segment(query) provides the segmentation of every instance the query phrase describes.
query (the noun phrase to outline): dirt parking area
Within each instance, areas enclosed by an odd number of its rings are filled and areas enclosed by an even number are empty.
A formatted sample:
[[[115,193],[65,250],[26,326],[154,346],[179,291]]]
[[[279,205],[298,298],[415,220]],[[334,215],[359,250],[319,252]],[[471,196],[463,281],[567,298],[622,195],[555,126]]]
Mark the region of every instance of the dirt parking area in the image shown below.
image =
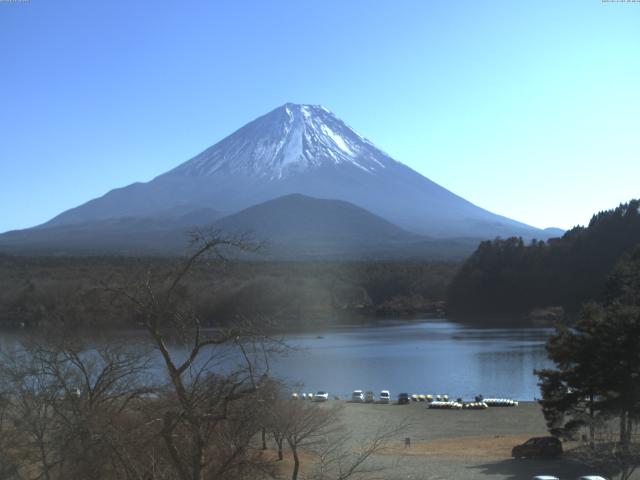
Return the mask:
[[[372,460],[379,466],[387,468],[375,478],[394,479],[434,480],[455,479],[498,479],[527,480],[536,475],[553,475],[563,479],[577,479],[580,475],[595,474],[594,470],[564,458],[553,460],[515,460],[511,458],[511,448],[533,436],[547,436],[544,419],[538,405],[533,402],[522,402],[518,407],[497,407],[484,410],[442,410],[428,409],[425,403],[414,403],[406,405],[355,404],[344,402],[343,419],[346,426],[355,438],[365,438],[381,428],[406,422],[407,428]],[[405,446],[406,437],[411,438],[410,447]]]

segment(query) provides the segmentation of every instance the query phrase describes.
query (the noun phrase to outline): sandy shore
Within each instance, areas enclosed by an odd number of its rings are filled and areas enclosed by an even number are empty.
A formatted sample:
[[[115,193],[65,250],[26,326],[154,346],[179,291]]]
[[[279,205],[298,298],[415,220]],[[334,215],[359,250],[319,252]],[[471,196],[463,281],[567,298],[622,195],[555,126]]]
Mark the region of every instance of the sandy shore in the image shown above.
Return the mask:
[[[404,421],[408,423],[407,428],[381,452],[373,460],[377,466],[388,467],[383,473],[376,474],[375,478],[429,480],[460,479],[500,479],[525,480],[539,474],[554,475],[562,479],[577,479],[580,475],[595,474],[593,470],[564,458],[553,460],[515,460],[511,458],[511,448],[533,436],[547,435],[544,419],[538,405],[532,402],[523,402],[517,407],[492,408],[485,410],[429,410],[424,402],[405,405],[355,404],[340,401],[344,405],[343,419],[346,426],[356,439],[366,437],[385,425],[397,425]],[[411,438],[411,447],[405,448],[404,437]],[[329,406],[338,402],[329,400],[325,405]]]

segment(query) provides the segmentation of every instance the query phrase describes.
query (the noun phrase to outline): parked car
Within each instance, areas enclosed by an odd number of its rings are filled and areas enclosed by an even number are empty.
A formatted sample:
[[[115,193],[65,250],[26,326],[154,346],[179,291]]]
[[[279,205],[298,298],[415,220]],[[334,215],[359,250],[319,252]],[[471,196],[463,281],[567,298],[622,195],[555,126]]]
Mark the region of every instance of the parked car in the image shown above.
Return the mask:
[[[328,399],[328,392],[320,391],[318,391],[313,397],[313,401],[317,402],[321,402],[329,400]]]
[[[402,405],[405,404],[409,404],[410,402],[410,397],[408,393],[400,393],[398,396],[398,404]]]
[[[373,403],[375,399],[374,397],[374,393],[371,391],[366,391],[365,394],[364,399],[365,403]]]
[[[607,479],[601,476],[595,475],[589,475],[587,476],[582,476],[577,480],[607,480]]]
[[[362,390],[354,390],[352,394],[352,399],[351,397],[352,402],[357,403],[364,403],[365,399],[364,394]]]
[[[554,476],[546,475],[538,475],[540,476],[535,476],[531,479],[534,480],[559,480],[559,478]]]
[[[390,393],[388,390],[382,390],[380,393],[379,398],[379,402],[382,403],[388,404],[391,400]]]
[[[532,438],[520,445],[513,447],[512,452],[512,457],[516,458],[528,458],[532,457],[549,458],[555,458],[562,454],[562,445],[559,439],[551,436],[545,437],[536,437]]]

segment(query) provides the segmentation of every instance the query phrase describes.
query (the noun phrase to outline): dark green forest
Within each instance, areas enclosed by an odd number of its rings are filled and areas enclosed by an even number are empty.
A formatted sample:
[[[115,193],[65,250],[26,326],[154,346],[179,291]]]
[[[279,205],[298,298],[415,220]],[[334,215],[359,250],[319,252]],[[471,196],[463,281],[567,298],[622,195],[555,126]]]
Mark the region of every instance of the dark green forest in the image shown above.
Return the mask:
[[[196,265],[184,283],[184,293],[192,299],[193,306],[205,326],[216,326],[230,324],[240,319],[259,317],[265,321],[277,323],[289,329],[356,323],[373,318],[387,319],[442,315],[447,287],[460,263],[417,262],[260,262],[211,260]],[[159,275],[171,271],[183,259],[164,257],[31,257],[0,255],[0,327],[22,326],[35,327],[56,324],[66,328],[128,328],[137,326],[137,319],[131,317],[131,311],[109,293],[109,286],[142,283],[148,275]]]
[[[637,435],[640,401],[640,245],[630,253],[623,255],[608,277],[603,303],[586,303],[571,326],[557,325],[555,334],[547,340],[546,350],[555,367],[536,371],[539,378],[542,396],[540,403],[550,433],[567,439],[588,438],[573,454],[591,466],[623,480],[631,477],[640,464],[640,439]]]
[[[561,307],[570,315],[576,312],[585,301],[603,301],[608,275],[618,260],[640,242],[640,200],[633,200],[614,209],[598,213],[592,217],[587,227],[576,227],[568,231],[561,237],[544,242],[535,240],[526,245],[521,238],[498,239],[482,242],[474,253],[463,265],[451,283],[447,296],[447,311],[451,317],[480,321],[487,318],[509,318],[511,323],[530,322],[530,311],[552,307]]]

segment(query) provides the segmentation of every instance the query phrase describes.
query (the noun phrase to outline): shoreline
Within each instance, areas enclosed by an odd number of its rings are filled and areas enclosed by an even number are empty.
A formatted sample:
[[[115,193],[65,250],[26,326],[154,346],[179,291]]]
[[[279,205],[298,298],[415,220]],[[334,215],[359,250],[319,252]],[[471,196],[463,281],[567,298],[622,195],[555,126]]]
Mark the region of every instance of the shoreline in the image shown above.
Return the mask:
[[[284,329],[267,329],[268,333],[281,335],[300,334],[309,334],[324,331],[337,331],[360,328],[394,326],[436,322],[446,322],[468,328],[483,330],[502,329],[519,330],[542,329],[554,329],[554,324],[531,323],[514,325],[502,320],[496,320],[477,323],[467,318],[449,318],[444,315],[422,313],[414,316],[393,317],[385,316],[363,316],[359,319],[350,318],[349,320],[342,321],[334,319],[315,322],[291,323],[284,323]],[[10,332],[15,333],[19,332],[32,333],[45,332],[57,327],[55,323],[48,324],[30,325],[25,322],[0,319],[0,332]],[[125,334],[135,332],[145,332],[144,327],[126,326],[119,325],[111,327],[102,326],[98,328],[90,325],[77,330],[84,333],[107,334]],[[227,328],[230,322],[225,322],[218,326],[208,326],[202,327],[202,331],[212,331]],[[276,319],[275,326],[280,323]]]

